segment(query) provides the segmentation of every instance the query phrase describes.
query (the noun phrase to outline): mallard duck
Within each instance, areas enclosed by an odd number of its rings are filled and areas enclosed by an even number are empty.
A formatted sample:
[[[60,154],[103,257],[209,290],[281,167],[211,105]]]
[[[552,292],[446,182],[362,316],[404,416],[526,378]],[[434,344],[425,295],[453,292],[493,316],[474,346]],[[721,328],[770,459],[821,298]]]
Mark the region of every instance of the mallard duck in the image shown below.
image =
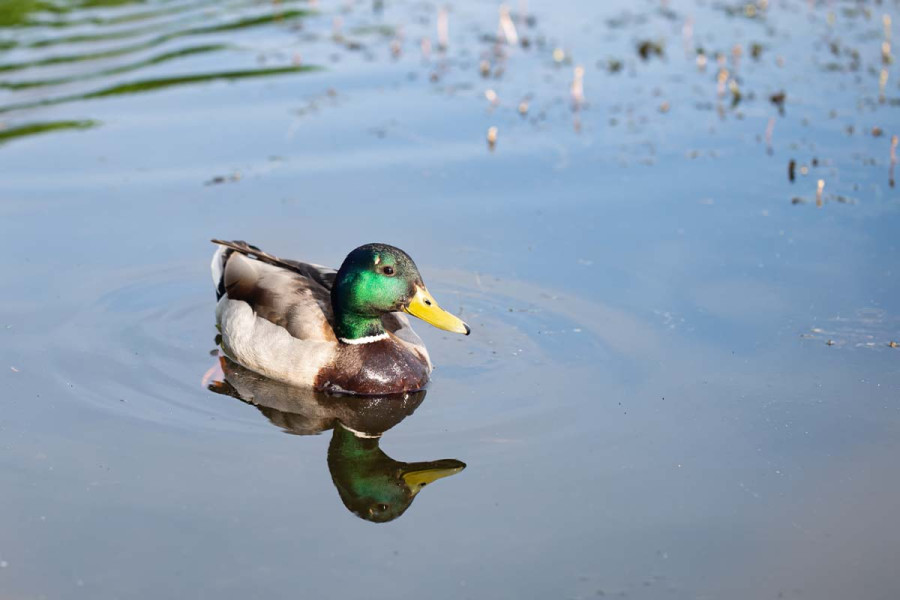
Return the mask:
[[[368,395],[390,394],[424,389],[433,366],[422,340],[413,331],[404,313],[411,314],[443,330],[469,335],[470,329],[461,319],[440,308],[427,289],[413,260],[401,249],[385,244],[364,244],[351,252],[337,271],[317,265],[278,258],[244,242],[212,240],[220,246],[212,259],[212,270],[218,301],[216,312],[223,352],[244,367],[277,381],[337,393]]]

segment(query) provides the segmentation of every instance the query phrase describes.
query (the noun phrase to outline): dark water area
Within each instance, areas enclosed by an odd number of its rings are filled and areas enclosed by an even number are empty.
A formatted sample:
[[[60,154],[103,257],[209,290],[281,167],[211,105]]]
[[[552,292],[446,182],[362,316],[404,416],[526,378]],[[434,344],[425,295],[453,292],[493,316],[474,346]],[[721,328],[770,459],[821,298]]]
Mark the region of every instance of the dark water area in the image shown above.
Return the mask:
[[[899,2],[828,1],[511,2],[507,20],[496,3],[232,1],[0,1],[0,474],[0,598],[484,598],[898,598],[900,479],[900,251],[900,193],[893,183],[900,126]],[[355,245],[381,240],[409,251],[438,301],[473,326],[468,338],[414,323],[437,366],[427,393],[354,401],[292,391],[219,360],[209,265],[212,237],[248,240],[275,254],[336,267]]]

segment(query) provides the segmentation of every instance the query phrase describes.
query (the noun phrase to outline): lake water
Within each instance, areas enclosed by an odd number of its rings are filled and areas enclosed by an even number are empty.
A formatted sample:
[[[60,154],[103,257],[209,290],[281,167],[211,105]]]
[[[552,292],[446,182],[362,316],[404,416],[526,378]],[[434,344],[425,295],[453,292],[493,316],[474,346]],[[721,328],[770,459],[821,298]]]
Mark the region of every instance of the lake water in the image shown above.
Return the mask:
[[[900,313],[900,193],[891,183],[892,136],[900,134],[900,2],[799,1],[514,1],[504,28],[498,3],[464,0],[446,7],[426,1],[5,1],[0,6],[0,374],[0,598],[560,598],[896,599],[900,593],[900,477]],[[212,237],[247,240],[275,254],[337,266],[351,248],[372,240],[395,244],[412,254],[436,299],[473,326],[468,338],[417,325],[438,367],[426,395],[357,403],[293,393],[225,364],[226,380],[217,369],[214,291],[208,269]],[[397,486],[397,472],[428,468],[447,475],[417,495]]]

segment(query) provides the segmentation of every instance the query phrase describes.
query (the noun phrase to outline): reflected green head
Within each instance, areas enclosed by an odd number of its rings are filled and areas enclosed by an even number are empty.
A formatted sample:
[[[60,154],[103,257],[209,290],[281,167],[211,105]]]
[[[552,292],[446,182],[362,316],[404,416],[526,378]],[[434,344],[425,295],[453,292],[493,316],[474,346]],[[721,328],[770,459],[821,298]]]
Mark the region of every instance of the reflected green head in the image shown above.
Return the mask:
[[[418,493],[427,485],[435,481],[458,473],[466,467],[465,463],[454,459],[409,463],[397,461],[386,455],[379,447],[379,438],[360,438],[338,423],[334,430],[328,453],[328,464],[333,482],[345,506],[352,512],[364,520],[381,523],[396,519],[407,510]]]

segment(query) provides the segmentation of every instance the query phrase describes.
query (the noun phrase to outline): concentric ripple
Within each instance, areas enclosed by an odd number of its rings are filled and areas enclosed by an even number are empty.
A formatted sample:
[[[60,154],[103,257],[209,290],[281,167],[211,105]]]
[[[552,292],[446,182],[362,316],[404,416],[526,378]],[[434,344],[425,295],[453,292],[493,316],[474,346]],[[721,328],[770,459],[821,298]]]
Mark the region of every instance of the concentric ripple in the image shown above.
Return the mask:
[[[102,411],[168,426],[249,432],[266,426],[254,409],[207,390],[207,385],[218,377],[214,295],[206,273],[193,265],[129,271],[123,283],[101,290],[55,330],[59,346],[51,350],[52,372],[76,399]],[[519,283],[486,278],[467,273],[436,273],[431,278],[449,310],[461,313],[475,327],[475,334],[466,338],[441,334],[428,340],[440,368],[440,378],[478,382],[481,374],[496,378],[498,371],[510,370],[511,377],[524,359],[535,365],[554,361],[556,344],[567,346],[567,362],[572,363],[572,347],[608,348],[617,353],[624,338],[640,339],[642,335],[629,332],[621,334],[577,320],[574,314],[589,305],[588,313],[603,318],[604,308],[577,298],[559,303],[559,296]],[[615,320],[625,327],[641,327],[626,316],[618,315]],[[419,331],[429,330],[426,324],[418,324]]]

